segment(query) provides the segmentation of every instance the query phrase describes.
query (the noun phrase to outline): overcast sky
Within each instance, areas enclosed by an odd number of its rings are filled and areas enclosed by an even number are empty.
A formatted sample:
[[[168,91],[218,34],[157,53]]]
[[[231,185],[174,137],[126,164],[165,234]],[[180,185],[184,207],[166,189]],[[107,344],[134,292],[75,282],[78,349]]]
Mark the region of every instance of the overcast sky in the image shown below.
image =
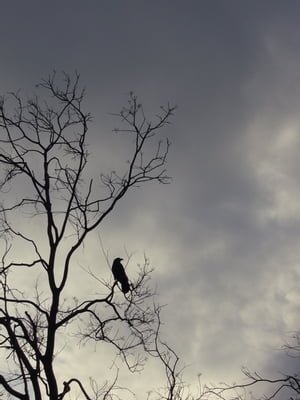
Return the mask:
[[[125,255],[124,247],[134,255],[127,271],[130,275],[146,253],[155,268],[152,281],[158,288],[161,304],[168,304],[163,313],[165,335],[188,368],[185,372],[192,381],[200,371],[204,381],[238,380],[241,366],[272,374],[289,367],[289,362],[278,350],[290,332],[299,328],[300,297],[299,292],[300,270],[300,113],[300,1],[254,0],[142,1],[138,0],[94,1],[70,0],[45,2],[28,0],[1,3],[0,30],[0,88],[2,93],[21,88],[26,92],[53,70],[71,72],[80,71],[82,84],[87,88],[86,107],[94,116],[89,139],[92,155],[99,158],[108,170],[128,160],[110,134],[116,123],[110,113],[118,110],[127,100],[127,92],[134,90],[150,113],[154,113],[166,102],[179,105],[172,123],[166,131],[172,144],[169,155],[168,170],[173,179],[170,185],[146,186],[131,193],[105,223],[100,233],[104,244],[111,257]],[[88,262],[92,265],[101,253],[96,251]]]

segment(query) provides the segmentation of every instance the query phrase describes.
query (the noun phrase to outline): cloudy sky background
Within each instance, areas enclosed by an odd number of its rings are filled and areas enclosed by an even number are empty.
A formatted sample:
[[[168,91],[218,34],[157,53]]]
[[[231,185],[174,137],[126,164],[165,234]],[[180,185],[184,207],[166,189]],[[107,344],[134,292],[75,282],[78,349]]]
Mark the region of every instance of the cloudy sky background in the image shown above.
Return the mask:
[[[92,239],[85,262],[93,268],[100,258],[98,232],[111,258],[125,255],[124,248],[134,254],[128,269],[129,276],[146,253],[155,269],[152,280],[158,288],[161,304],[168,304],[163,313],[165,336],[187,366],[186,374],[191,383],[199,371],[203,374],[203,381],[239,380],[241,366],[272,374],[291,367],[291,362],[278,351],[290,332],[299,328],[300,194],[300,67],[300,3],[296,1],[149,1],[83,1],[73,0],[45,2],[28,0],[23,2],[12,1],[1,4],[0,43],[1,52],[0,75],[1,92],[22,89],[29,92],[35,84],[53,70],[71,72],[78,70],[87,92],[85,107],[94,117],[88,141],[91,145],[93,163],[97,159],[106,170],[124,166],[128,156],[128,148],[116,140],[110,131],[118,125],[109,112],[118,111],[127,100],[128,91],[134,90],[150,113],[154,114],[167,101],[178,106],[173,123],[165,132],[172,142],[167,169],[173,178],[171,185],[149,185],[130,193]]]

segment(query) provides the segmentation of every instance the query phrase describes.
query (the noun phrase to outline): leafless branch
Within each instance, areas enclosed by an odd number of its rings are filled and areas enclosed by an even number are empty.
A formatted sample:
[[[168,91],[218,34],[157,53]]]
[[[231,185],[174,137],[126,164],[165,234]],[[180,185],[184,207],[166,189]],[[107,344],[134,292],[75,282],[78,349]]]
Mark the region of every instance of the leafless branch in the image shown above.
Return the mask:
[[[116,132],[128,136],[132,146],[129,160],[124,163],[124,170],[96,174],[101,177],[99,183],[85,171],[90,156],[87,149],[88,128],[93,118],[84,109],[85,90],[80,88],[80,77],[77,72],[73,77],[63,72],[62,78],[55,71],[36,86],[38,93],[27,99],[22,97],[20,92],[12,93],[2,97],[0,103],[0,191],[1,195],[0,214],[0,237],[3,244],[0,273],[0,353],[6,360],[8,370],[0,375],[0,385],[7,394],[23,400],[48,398],[52,400],[62,400],[76,385],[86,400],[107,399],[118,399],[116,379],[102,386],[93,385],[89,395],[85,384],[75,377],[66,377],[61,388],[54,367],[54,359],[59,356],[55,344],[71,324],[79,327],[78,337],[83,341],[104,342],[112,345],[130,370],[141,370],[145,358],[141,355],[153,342],[158,346],[158,334],[160,322],[153,300],[154,292],[149,285],[151,270],[147,258],[139,270],[137,278],[131,280],[131,291],[125,296],[120,292],[116,283],[97,276],[87,267],[82,267],[95,282],[103,288],[104,294],[87,298],[80,295],[72,299],[66,295],[67,284],[72,276],[72,266],[76,254],[91,234],[115,208],[129,190],[148,182],[168,183],[170,179],[166,171],[166,164],[170,143],[168,139],[161,139],[161,130],[169,123],[176,107],[168,105],[162,108],[153,121],[147,118],[145,111],[134,94],[130,92],[128,105],[115,115],[122,125]],[[177,363],[169,369],[168,359],[158,352],[165,367],[170,389],[176,386],[172,379]],[[32,291],[21,287],[20,273],[25,273],[32,278]],[[26,227],[33,217],[39,232]],[[171,355],[177,357],[167,345],[161,343]]]

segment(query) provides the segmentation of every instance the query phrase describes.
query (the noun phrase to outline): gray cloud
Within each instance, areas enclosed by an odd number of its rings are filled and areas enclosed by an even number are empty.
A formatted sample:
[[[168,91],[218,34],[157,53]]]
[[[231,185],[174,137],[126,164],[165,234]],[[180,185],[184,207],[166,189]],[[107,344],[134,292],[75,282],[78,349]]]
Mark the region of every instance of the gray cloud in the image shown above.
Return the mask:
[[[124,200],[104,225],[101,236],[112,257],[126,248],[135,253],[129,273],[145,251],[156,268],[154,279],[161,294],[161,303],[169,303],[164,312],[166,323],[164,331],[185,362],[193,366],[188,372],[191,376],[201,370],[209,380],[237,379],[240,365],[263,366],[269,371],[275,362],[286,369],[287,363],[272,350],[279,346],[286,332],[298,328],[297,315],[299,308],[296,285],[299,280],[299,239],[300,235],[299,180],[299,99],[300,90],[298,45],[300,4],[295,1],[218,2],[209,0],[200,2],[144,3],[136,1],[83,6],[81,1],[45,4],[29,1],[19,4],[8,2],[2,5],[3,21],[0,28],[0,41],[2,52],[0,83],[4,91],[24,87],[25,92],[52,69],[71,71],[77,69],[82,73],[82,82],[87,88],[87,106],[94,116],[90,139],[95,156],[95,176],[99,167],[111,168],[116,162],[121,169],[128,157],[130,142],[120,141],[109,132],[116,122],[107,114],[121,107],[129,90],[136,90],[149,112],[155,113],[159,105],[169,100],[179,105],[174,122],[166,131],[172,142],[168,168],[174,179],[170,186],[149,186],[135,191]],[[96,254],[87,261],[93,266],[100,255]],[[99,240],[95,236],[90,242],[94,245]]]

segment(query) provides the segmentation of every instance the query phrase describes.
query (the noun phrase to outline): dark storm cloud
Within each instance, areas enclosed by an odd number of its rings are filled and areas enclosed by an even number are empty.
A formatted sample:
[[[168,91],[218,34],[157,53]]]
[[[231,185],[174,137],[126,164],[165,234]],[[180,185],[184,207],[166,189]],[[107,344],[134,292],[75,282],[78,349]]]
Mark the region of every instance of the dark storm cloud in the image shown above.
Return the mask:
[[[87,87],[87,106],[95,117],[90,132],[91,149],[99,155],[99,164],[111,169],[115,159],[121,169],[129,155],[129,142],[120,141],[109,133],[116,123],[108,114],[119,109],[126,100],[126,93],[133,88],[144,100],[146,112],[155,113],[161,103],[168,101],[179,105],[173,124],[165,130],[172,143],[168,168],[174,179],[170,186],[150,186],[136,191],[123,201],[104,226],[103,239],[111,255],[122,256],[125,247],[140,254],[145,250],[156,268],[155,276],[163,303],[167,303],[165,335],[170,337],[185,362],[222,380],[248,362],[255,368],[257,363],[271,366],[273,358],[267,342],[278,345],[287,330],[296,329],[296,299],[294,282],[299,278],[299,264],[300,211],[297,207],[299,189],[299,106],[300,84],[299,55],[300,31],[298,26],[300,3],[296,1],[277,1],[225,2],[208,0],[199,2],[100,2],[83,5],[81,1],[42,3],[35,1],[2,3],[0,84],[5,91],[23,87],[27,90],[53,69],[81,72],[83,85]],[[133,274],[134,264],[128,267]],[[283,368],[287,365],[280,359]]]

